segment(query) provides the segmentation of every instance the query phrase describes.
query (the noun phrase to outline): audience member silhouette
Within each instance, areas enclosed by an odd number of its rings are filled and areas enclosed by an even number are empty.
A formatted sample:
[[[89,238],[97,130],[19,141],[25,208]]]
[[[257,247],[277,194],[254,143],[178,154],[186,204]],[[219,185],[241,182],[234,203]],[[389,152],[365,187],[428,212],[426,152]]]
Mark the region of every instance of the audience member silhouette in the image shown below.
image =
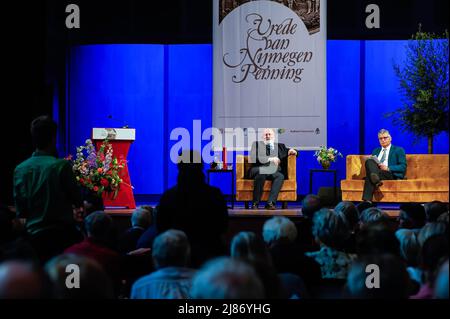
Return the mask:
[[[441,267],[439,271],[435,282],[434,297],[438,299],[449,299],[449,261],[447,258],[447,260]]]
[[[315,213],[322,208],[322,204],[319,196],[312,194],[308,194],[302,201],[302,213],[303,219],[299,226],[299,236],[298,240],[302,245],[306,251],[311,251],[319,249],[315,242],[314,237],[312,234],[312,221]]]
[[[60,299],[109,299],[114,298],[113,284],[110,278],[103,269],[104,268],[93,259],[79,255],[69,254],[64,254],[53,258],[46,263],[45,270],[53,284],[53,294],[55,298]],[[79,278],[71,280],[68,276],[72,273],[79,274]],[[68,287],[67,282],[68,278],[72,286]],[[77,269],[72,266],[76,265]]]
[[[382,254],[390,254],[399,257],[400,255],[400,251],[399,242],[396,237],[394,232],[385,221],[378,221],[369,223],[362,227],[358,234],[356,238],[356,251],[358,256],[362,256]]]
[[[131,295],[131,299],[184,299],[188,298],[192,280],[196,270],[188,268],[190,256],[190,245],[187,237],[184,232],[177,230],[169,230],[157,236],[153,243],[152,255],[156,271],[137,280],[133,285]]]
[[[440,222],[431,222],[422,227],[418,234],[418,239],[420,246],[424,246],[423,245],[427,239],[433,236],[446,234],[448,231],[447,227],[449,226],[444,223]]]
[[[427,222],[433,222],[437,221],[438,217],[442,214],[449,211],[449,208],[448,203],[444,203],[440,201],[434,201],[424,204],[424,206],[426,217]]]
[[[305,248],[296,240],[298,232],[295,224],[287,218],[282,216],[275,216],[265,222],[263,226],[263,237],[265,242],[268,247],[275,268],[279,274],[286,273],[290,273],[298,275],[305,283],[308,288],[320,281],[321,275],[321,271],[317,262],[312,258],[305,256]]]
[[[426,216],[424,207],[420,204],[416,203],[405,203],[400,206],[400,211],[398,219],[399,224],[398,227],[403,228],[412,229],[418,231],[425,225],[426,220]]]
[[[247,263],[236,259],[232,259],[228,257],[220,257],[207,262],[203,266],[197,273],[193,280],[192,286],[190,292],[190,297],[194,299],[262,299],[265,297],[264,286],[254,269]]]
[[[377,254],[375,255],[368,255],[363,257],[354,263],[351,268],[347,279],[346,292],[346,297],[350,298],[365,299],[408,299],[411,289],[411,283],[404,264],[397,256],[386,254]],[[368,268],[370,264],[372,268]],[[370,273],[366,272],[369,269]],[[377,267],[373,268],[375,264]]]
[[[50,280],[42,270],[32,263],[20,261],[8,261],[0,264],[0,299],[45,299],[52,298],[52,288]]]
[[[137,249],[137,244],[139,239],[147,229],[152,223],[152,213],[146,209],[138,208],[133,211],[131,218],[131,223],[132,227],[126,230],[119,239],[118,249],[120,253],[125,254],[132,251]]]
[[[152,206],[141,206],[142,209],[145,209],[151,213],[151,223],[150,225],[144,232],[138,240],[137,244],[137,248],[151,248],[154,240],[158,234],[156,223],[157,210],[156,209],[151,207]]]
[[[228,214],[226,202],[221,192],[218,188],[212,187],[206,184],[203,169],[203,164],[200,153],[193,151],[184,151],[178,159],[178,168],[179,172],[176,186],[164,192],[157,207],[157,215],[156,220],[158,232],[163,232],[169,229],[178,229],[184,231],[188,237],[191,245],[191,250],[192,266],[195,268],[200,266],[204,262],[212,257],[224,255],[226,252],[226,247],[224,242],[224,238],[228,225]]]
[[[350,235],[344,246],[344,250],[349,253],[356,253],[356,235],[359,229],[359,214],[358,210],[355,205],[351,202],[344,201],[337,204],[334,210],[337,215],[345,222],[350,231]]]
[[[270,299],[287,297],[282,289],[281,282],[273,265],[271,257],[263,240],[254,233],[252,232],[240,232],[234,236],[231,242],[230,253],[231,257],[247,262],[254,268],[264,286],[265,297]]]
[[[421,253],[421,262],[420,266],[423,273],[422,279],[422,284],[418,293],[410,297],[413,299],[430,299],[434,298],[434,286],[437,274],[442,264],[448,259],[449,253],[449,248],[448,237],[441,235],[435,235],[426,239],[422,246]]]
[[[323,279],[345,279],[349,268],[356,256],[352,254],[344,253],[343,248],[350,235],[350,231],[344,221],[335,213],[328,209],[324,208],[315,213],[313,220],[313,225],[312,232],[316,241],[320,246],[320,250],[313,252],[307,252],[306,255],[313,258],[320,266]]]
[[[113,281],[117,289],[120,278],[121,266],[121,259],[119,254],[111,248],[111,238],[113,230],[113,221],[110,216],[103,212],[94,212],[85,218],[85,227],[88,236],[83,241],[72,246],[66,249],[64,253],[69,253],[83,256],[91,258],[100,264]]]
[[[419,267],[420,245],[418,239],[417,232],[413,230],[409,229],[398,229],[395,234],[399,242],[400,252],[402,259],[406,262],[407,266],[407,270],[409,274],[411,279],[420,284],[422,283],[422,272]]]
[[[370,207],[362,211],[360,215],[360,228],[361,228],[371,223],[376,222],[389,222],[389,217],[385,212],[378,208],[374,207]]]

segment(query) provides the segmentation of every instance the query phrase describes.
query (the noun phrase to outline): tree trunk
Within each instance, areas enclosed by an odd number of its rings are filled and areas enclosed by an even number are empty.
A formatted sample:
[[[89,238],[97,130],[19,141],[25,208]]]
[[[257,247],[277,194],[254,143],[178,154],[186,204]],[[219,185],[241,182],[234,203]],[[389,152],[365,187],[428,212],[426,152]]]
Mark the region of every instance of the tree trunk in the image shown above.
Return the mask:
[[[433,136],[431,135],[432,136],[428,136],[428,154],[433,154]]]

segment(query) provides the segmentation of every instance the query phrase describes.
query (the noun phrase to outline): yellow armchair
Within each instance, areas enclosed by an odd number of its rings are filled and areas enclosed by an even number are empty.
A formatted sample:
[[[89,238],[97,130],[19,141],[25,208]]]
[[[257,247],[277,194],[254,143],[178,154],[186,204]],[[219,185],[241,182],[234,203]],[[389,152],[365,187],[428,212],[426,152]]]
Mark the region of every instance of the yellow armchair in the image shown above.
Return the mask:
[[[245,201],[245,207],[248,208],[248,203],[253,200],[254,179],[247,179],[249,171],[252,165],[249,161],[249,156],[241,155],[237,155],[236,160],[236,201]],[[296,167],[296,155],[289,155],[287,162],[287,178],[286,175],[282,187],[278,196],[278,201],[282,202],[283,208],[287,208],[287,201],[296,201],[297,199]],[[267,200],[271,187],[272,181],[265,181],[262,197],[263,202]]]
[[[407,166],[406,179],[402,180],[387,180],[383,181],[383,185],[374,193],[374,201],[379,202],[415,202],[422,203],[437,200],[444,202],[449,202],[449,154],[406,154]],[[341,181],[342,200],[347,201],[361,201],[364,183],[365,171],[364,155],[348,155],[346,159],[346,179]]]

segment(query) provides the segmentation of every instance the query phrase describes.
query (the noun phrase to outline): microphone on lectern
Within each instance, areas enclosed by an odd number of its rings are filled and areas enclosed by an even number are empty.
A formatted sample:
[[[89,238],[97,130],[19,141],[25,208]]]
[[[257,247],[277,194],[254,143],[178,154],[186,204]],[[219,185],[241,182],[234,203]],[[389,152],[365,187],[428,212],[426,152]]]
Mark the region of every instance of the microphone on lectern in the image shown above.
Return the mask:
[[[129,128],[129,125],[125,122],[127,121],[124,121],[113,118],[114,117],[110,114],[109,116],[108,114],[108,119],[109,119],[113,121],[117,122],[121,124],[122,128]]]

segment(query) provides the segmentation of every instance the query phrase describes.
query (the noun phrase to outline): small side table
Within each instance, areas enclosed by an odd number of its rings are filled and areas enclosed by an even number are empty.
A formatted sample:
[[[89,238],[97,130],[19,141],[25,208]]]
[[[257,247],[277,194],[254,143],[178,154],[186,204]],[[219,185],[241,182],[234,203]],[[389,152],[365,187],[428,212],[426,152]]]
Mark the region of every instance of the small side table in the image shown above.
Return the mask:
[[[227,170],[221,169],[207,169],[207,183],[210,184],[210,174],[213,173],[222,173],[222,174],[226,173],[230,173],[231,175],[231,209],[234,209],[235,197],[235,182],[234,171],[231,169],[225,169]]]
[[[313,180],[313,173],[329,173],[333,174],[334,193],[334,197],[335,203],[338,199],[337,188],[337,170],[335,169],[310,169],[309,172],[310,177],[309,188],[309,194],[313,193],[312,192]]]

